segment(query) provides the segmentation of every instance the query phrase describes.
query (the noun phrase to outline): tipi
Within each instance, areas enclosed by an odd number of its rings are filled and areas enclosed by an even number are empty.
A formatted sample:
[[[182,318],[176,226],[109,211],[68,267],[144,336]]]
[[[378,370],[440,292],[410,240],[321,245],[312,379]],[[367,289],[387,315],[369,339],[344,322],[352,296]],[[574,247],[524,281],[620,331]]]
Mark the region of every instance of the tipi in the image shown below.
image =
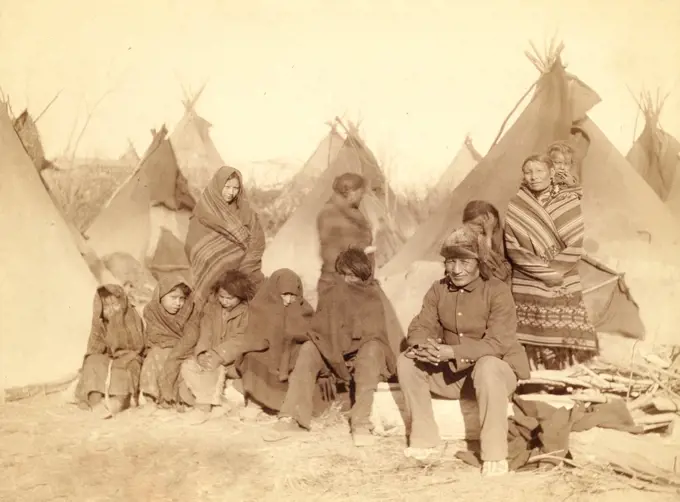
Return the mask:
[[[185,98],[182,102],[184,107],[184,114],[169,137],[170,142],[174,151],[178,166],[188,181],[191,195],[198,199],[214,174],[225,164],[212,140],[209,132],[212,124],[198,114],[195,109],[197,103],[205,88],[205,83],[193,97],[185,90]]]
[[[163,228],[168,229],[181,240],[185,238],[188,227],[188,220],[196,202],[188,191],[187,182],[177,165],[173,149],[167,138],[167,130],[164,125],[160,131],[152,131],[153,139],[137,168],[120,188],[115,192],[85,233],[89,243],[99,256],[103,258],[114,253],[126,253],[143,264],[155,253]]]
[[[345,140],[337,131],[337,123],[333,121],[328,123],[330,131],[321,141],[313,153],[300,170],[293,177],[273,203],[271,211],[275,214],[289,214],[301,204],[305,197],[313,188],[325,169],[333,163],[344,144]]]
[[[680,210],[680,181],[678,155],[680,151],[680,142],[660,127],[659,120],[665,100],[658,95],[654,101],[650,92],[642,93],[642,95],[638,105],[645,118],[645,126],[626,157],[631,164],[657,194],[661,200],[665,202],[675,210]],[[680,217],[680,212],[674,212],[676,217]]]
[[[128,148],[119,158],[120,161],[134,166],[138,164],[141,160],[135,148],[133,143],[128,139]]]
[[[0,302],[3,306],[0,327],[0,399],[10,397],[18,388],[55,382],[75,374],[81,364],[90,329],[92,310],[92,300],[97,284],[71,238],[69,229],[44,188],[32,162],[15,131],[5,105],[0,110],[0,158],[4,179],[0,186],[0,199],[6,209],[0,217],[0,231],[4,237],[0,242]]]
[[[376,260],[384,263],[406,240],[398,231],[385,207],[384,200],[387,183],[373,155],[354,136],[356,132],[348,128],[346,138],[342,141],[340,149],[335,153],[335,141],[322,141],[322,146],[328,145],[329,150],[324,153],[317,150],[307,163],[314,162],[315,166],[304,166],[309,171],[321,171],[314,188],[310,191],[266,248],[263,258],[263,273],[270,274],[279,268],[292,267],[301,276],[306,291],[314,293],[319,275],[321,264],[319,253],[316,220],[318,214],[331,195],[333,178],[345,172],[356,172],[365,177],[370,185],[371,190],[364,198],[361,209],[371,222],[376,232],[377,251]],[[329,135],[332,139],[340,133],[332,129]],[[324,165],[324,158],[330,159],[330,164]]]
[[[470,137],[467,135],[458,152],[427,197],[425,204],[428,208],[435,210],[443,203],[448,200],[449,195],[481,160],[482,156],[478,152],[473,145]]]
[[[680,275],[680,236],[674,220],[649,187],[640,183],[639,177],[585,113],[601,100],[595,92],[575,77],[566,73],[560,59],[561,46],[543,68],[532,100],[515,123],[451,195],[448,206],[424,224],[379,273],[385,282],[385,289],[405,325],[418,310],[425,291],[442,272],[438,251],[443,240],[461,220],[463,207],[472,199],[488,200],[504,213],[510,198],[519,187],[521,163],[529,154],[542,151],[554,140],[568,137],[571,126],[576,120],[591,138],[591,145],[583,166],[584,208],[587,259],[580,264],[589,310],[599,331],[620,332],[635,337],[646,336],[655,343],[680,344],[675,326],[680,322],[676,284]],[[630,285],[639,309],[630,297],[626,284]],[[626,273],[626,281],[613,273]]]
[[[62,217],[63,222],[67,225],[72,238],[80,253],[97,280],[101,282],[115,282],[115,278],[110,274],[103,263],[88,244],[81,233],[71,221],[67,218],[43,176],[52,165],[44,156],[44,151],[37,126],[28,111],[24,110],[20,116],[13,120],[13,124],[15,131],[34,166],[40,174],[40,180],[45,190],[52,200],[55,208]],[[8,106],[10,113],[12,108]]]

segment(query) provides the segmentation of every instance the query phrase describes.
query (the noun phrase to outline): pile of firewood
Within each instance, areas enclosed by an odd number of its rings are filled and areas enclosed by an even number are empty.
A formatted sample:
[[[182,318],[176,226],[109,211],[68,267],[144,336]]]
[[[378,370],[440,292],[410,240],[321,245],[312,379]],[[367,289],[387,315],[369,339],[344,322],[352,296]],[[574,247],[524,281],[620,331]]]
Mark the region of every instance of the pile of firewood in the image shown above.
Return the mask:
[[[532,372],[531,378],[520,382],[520,393],[535,391],[541,395],[529,394],[534,399],[544,398],[548,401],[560,401],[566,404],[579,402],[588,403],[604,403],[617,399],[624,399],[636,425],[640,426],[640,432],[672,430],[673,425],[680,420],[680,363],[680,358],[674,363],[652,355],[645,357],[643,362],[633,363],[628,368],[622,368],[600,361],[595,361],[579,365],[563,371],[543,370]]]

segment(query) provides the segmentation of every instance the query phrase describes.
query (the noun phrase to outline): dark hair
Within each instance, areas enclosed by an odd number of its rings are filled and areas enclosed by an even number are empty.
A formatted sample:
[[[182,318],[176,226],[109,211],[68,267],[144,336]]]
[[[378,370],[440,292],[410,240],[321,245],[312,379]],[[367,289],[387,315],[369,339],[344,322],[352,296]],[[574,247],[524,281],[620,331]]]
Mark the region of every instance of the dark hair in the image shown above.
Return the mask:
[[[347,172],[336,177],[333,182],[332,186],[333,192],[346,197],[349,192],[366,187],[366,179],[357,173]]]
[[[550,157],[555,152],[559,152],[565,155],[573,156],[574,150],[572,146],[565,142],[561,141],[557,141],[551,144],[550,144],[546,152]]]
[[[523,161],[522,166],[523,169],[528,163],[533,162],[539,162],[545,164],[550,170],[554,169],[554,164],[552,160],[549,155],[543,154],[532,154]]]
[[[213,290],[216,294],[221,288],[231,295],[238,298],[243,301],[249,301],[255,296],[255,286],[248,276],[243,272],[236,270],[231,270],[224,273],[213,286]]]
[[[577,134],[581,134],[588,143],[591,143],[591,140],[589,136],[586,132],[585,130],[578,126],[573,126],[570,130],[570,134],[573,135]]]
[[[169,291],[164,296],[174,291],[179,290],[183,293],[185,297],[187,297],[191,294],[192,290],[188,285],[184,283],[180,283]]]
[[[483,200],[472,200],[465,206],[462,219],[463,223],[466,223],[480,216],[490,214],[494,216],[498,227],[500,226],[500,214],[496,207],[492,204]]]
[[[100,286],[97,290],[97,294],[98,294],[102,301],[106,298],[113,296],[114,298],[118,299],[118,297],[113,293],[105,286]]]
[[[335,271],[341,274],[350,272],[363,281],[367,281],[372,277],[373,269],[371,261],[367,254],[363,251],[355,248],[349,248],[338,255],[335,264]]]

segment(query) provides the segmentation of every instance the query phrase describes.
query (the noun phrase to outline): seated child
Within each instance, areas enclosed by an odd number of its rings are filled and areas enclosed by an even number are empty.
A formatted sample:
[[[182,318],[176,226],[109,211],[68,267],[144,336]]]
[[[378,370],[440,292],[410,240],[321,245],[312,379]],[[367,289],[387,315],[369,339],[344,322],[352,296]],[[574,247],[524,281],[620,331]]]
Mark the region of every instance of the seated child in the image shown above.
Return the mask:
[[[262,285],[249,305],[249,321],[246,331],[243,350],[237,361],[236,366],[241,377],[245,398],[269,410],[279,411],[288,386],[288,378],[301,344],[307,339],[307,332],[313,309],[303,297],[302,283],[298,275],[290,269],[281,269],[274,272]]]
[[[154,292],[153,298],[144,309],[143,315],[146,322],[146,339],[147,353],[142,367],[140,387],[142,394],[164,409],[180,403],[180,388],[183,384],[180,374],[181,362],[195,345],[198,338],[198,314],[194,306],[192,290],[180,276],[162,276]]]
[[[194,399],[189,404],[193,404],[195,408],[204,413],[210,413],[213,406],[218,406],[222,404],[221,398],[227,378],[234,379],[239,378],[234,365],[235,360],[242,350],[243,338],[248,322],[248,303],[254,295],[254,286],[246,274],[235,270],[227,272],[214,287],[212,293],[205,306],[201,316],[198,341],[192,356],[182,364],[181,374]]]
[[[117,413],[136,403],[139,391],[139,384],[144,346],[144,333],[142,320],[134,307],[130,304],[123,288],[117,285],[104,285],[97,289],[94,300],[92,325],[80,378],[76,390],[76,396],[81,408],[99,410],[107,417]]]
[[[373,278],[371,261],[364,251],[350,248],[339,255],[335,264],[336,271],[344,280],[335,282],[328,290],[326,300],[314,316],[309,334],[310,340],[303,344],[291,375],[289,388],[279,414],[279,421],[275,427],[283,431],[309,429],[312,415],[313,395],[317,378],[322,371],[329,370],[339,379],[348,383],[353,380],[355,387],[355,400],[350,413],[350,422],[354,445],[365,446],[373,442],[370,419],[374,395],[381,378],[389,378],[395,371],[395,357],[388,340],[384,308],[379,284]]]

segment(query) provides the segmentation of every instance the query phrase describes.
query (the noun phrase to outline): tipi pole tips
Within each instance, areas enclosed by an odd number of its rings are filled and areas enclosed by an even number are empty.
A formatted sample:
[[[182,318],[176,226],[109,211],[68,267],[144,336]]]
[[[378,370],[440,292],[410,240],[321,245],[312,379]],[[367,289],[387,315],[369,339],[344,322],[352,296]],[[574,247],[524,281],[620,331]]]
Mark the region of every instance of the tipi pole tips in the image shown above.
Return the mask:
[[[563,40],[555,47],[556,37],[553,37],[549,46],[546,45],[543,52],[539,51],[536,46],[532,41],[529,41],[533,54],[529,50],[525,51],[525,55],[541,74],[545,74],[549,72],[557,62],[561,63],[561,55],[565,47]]]

